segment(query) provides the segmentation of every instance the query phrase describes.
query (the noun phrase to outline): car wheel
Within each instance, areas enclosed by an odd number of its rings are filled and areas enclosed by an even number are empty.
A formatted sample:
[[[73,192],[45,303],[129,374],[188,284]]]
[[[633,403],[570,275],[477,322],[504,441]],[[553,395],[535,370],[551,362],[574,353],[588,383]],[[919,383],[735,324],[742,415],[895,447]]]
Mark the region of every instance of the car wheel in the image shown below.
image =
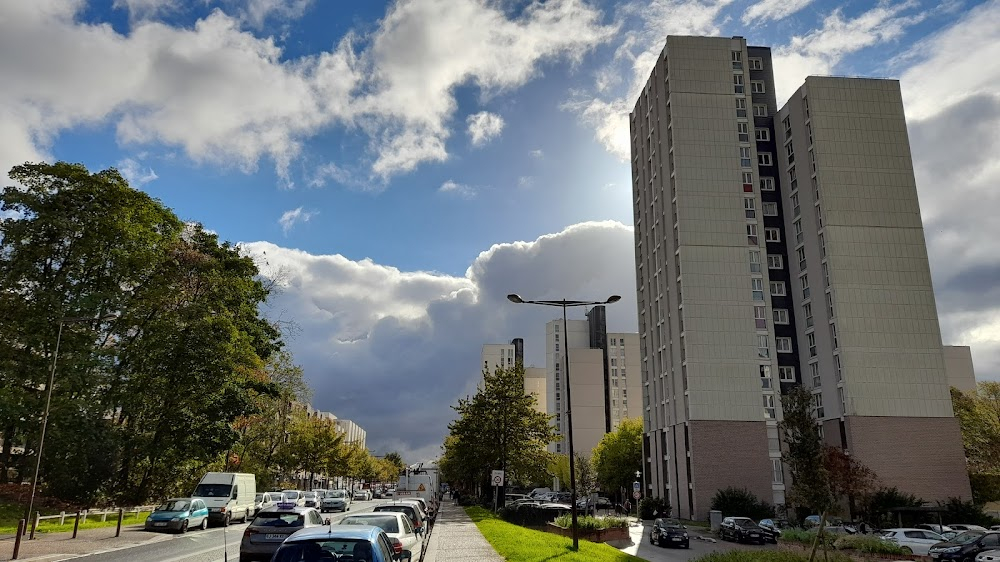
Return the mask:
[[[188,529],[188,524],[189,524],[187,519],[185,519],[182,523],[180,527],[179,532],[181,534],[185,534]]]
[[[204,531],[208,529],[208,517],[206,516],[202,521],[200,527],[200,529]]]
[[[222,525],[223,527],[227,527],[230,526],[231,520],[231,515],[227,514],[224,519]]]

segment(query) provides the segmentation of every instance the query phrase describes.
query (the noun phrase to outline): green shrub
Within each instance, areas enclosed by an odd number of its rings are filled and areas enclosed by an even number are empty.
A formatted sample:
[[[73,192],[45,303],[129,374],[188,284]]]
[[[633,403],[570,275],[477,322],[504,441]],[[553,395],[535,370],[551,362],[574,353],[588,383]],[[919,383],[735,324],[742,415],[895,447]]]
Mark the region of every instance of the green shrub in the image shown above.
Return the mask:
[[[838,550],[855,550],[862,553],[871,554],[903,554],[904,552],[900,546],[892,542],[882,539],[875,535],[841,535],[833,543],[834,548]]]
[[[799,544],[806,546],[811,546],[816,539],[817,533],[815,530],[790,529],[783,530],[780,539],[782,542]],[[826,543],[828,547],[833,547],[836,537],[828,533],[824,533],[822,542]]]
[[[975,503],[974,501],[965,501],[954,497],[939,505],[947,510],[942,516],[946,521],[961,523],[980,525],[988,528],[993,525],[1000,523],[997,519],[985,513],[983,509],[983,505]]]
[[[499,510],[500,517],[507,522],[523,526],[536,527],[541,527],[553,520],[557,513],[552,510],[541,509],[533,505],[519,505],[504,507]]]
[[[588,531],[595,530],[601,530],[611,528],[626,528],[628,524],[628,519],[619,517],[607,517],[601,518],[589,516],[578,516],[577,524],[579,529]],[[571,528],[571,514],[566,514],[555,518],[555,524],[563,528]]]
[[[664,498],[646,497],[639,500],[639,514],[641,519],[653,519],[657,517],[669,517],[671,512],[672,508],[668,501]]]
[[[767,502],[759,499],[751,492],[744,488],[736,488],[731,486],[724,489],[718,490],[712,498],[711,509],[720,511],[724,517],[733,516],[748,517],[756,521],[767,518],[773,518],[775,514],[774,507]]]
[[[769,550],[765,551],[750,551],[739,550],[721,553],[717,552],[697,558],[693,562],[808,562],[808,555],[794,552]],[[852,562],[849,557],[840,553],[830,552],[825,560],[832,562]],[[824,558],[821,552],[820,559]]]

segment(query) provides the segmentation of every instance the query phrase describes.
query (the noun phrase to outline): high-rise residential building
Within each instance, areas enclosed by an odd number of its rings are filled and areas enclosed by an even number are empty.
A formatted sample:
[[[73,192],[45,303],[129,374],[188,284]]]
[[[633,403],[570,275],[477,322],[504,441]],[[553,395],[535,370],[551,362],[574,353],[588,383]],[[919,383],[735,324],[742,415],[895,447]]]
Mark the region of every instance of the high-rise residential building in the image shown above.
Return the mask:
[[[977,388],[977,384],[971,352],[970,346],[944,346],[944,352],[945,368],[949,386],[957,389],[963,392],[975,392]]]
[[[483,345],[481,356],[482,366],[483,370],[492,373],[497,367],[512,368],[519,363],[523,363],[524,344],[522,338],[513,338],[509,344],[487,344]]]
[[[526,367],[524,374],[524,388],[525,394],[534,395],[536,401],[534,405],[535,410],[543,414],[547,414],[547,374],[546,369],[535,367]]]
[[[840,446],[874,470],[884,483],[928,500],[971,496],[959,423],[954,416],[900,90],[897,80],[821,77],[808,77],[778,113],[778,168],[784,181],[797,180],[784,195],[785,221],[793,238],[789,243],[794,307],[804,320],[796,325],[801,344],[797,353],[805,370],[802,383],[813,390],[815,411],[828,444]]]
[[[554,320],[546,325],[547,412],[553,416],[560,438],[550,446],[550,451],[564,454],[569,451],[566,439],[568,435],[565,360],[568,345],[574,441],[574,451],[587,456],[606,433],[614,431],[623,419],[643,415],[638,399],[641,386],[639,372],[638,333],[608,333],[604,306],[596,306],[587,311],[587,320],[568,320],[565,334],[562,319]]]
[[[705,518],[715,491],[730,485],[745,487],[762,499],[783,505],[786,479],[778,430],[781,391],[798,382],[816,390],[815,412],[827,442],[844,448],[879,472],[885,482],[929,499],[969,495],[957,429],[947,397],[941,344],[897,82],[810,78],[785,107],[778,111],[769,48],[747,46],[744,38],[670,37],[630,115],[637,288],[644,410],[644,477],[647,494],[666,497],[682,517]],[[916,432],[939,432],[933,439],[941,454],[923,469],[917,467]],[[810,121],[801,100],[816,87],[823,119]],[[909,477],[887,465],[900,457]],[[822,209],[815,203],[816,185],[821,185]]]

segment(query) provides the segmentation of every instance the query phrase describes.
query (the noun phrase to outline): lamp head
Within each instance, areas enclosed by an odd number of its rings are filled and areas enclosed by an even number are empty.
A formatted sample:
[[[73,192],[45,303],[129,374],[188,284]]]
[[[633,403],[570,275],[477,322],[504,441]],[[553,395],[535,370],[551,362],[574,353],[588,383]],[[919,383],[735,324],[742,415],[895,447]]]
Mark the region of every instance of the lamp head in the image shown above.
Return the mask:
[[[516,294],[509,294],[508,293],[507,298],[510,302],[518,304],[524,303],[523,299],[518,295]]]
[[[620,295],[612,295],[607,299],[606,303],[608,304],[615,303],[622,299]]]

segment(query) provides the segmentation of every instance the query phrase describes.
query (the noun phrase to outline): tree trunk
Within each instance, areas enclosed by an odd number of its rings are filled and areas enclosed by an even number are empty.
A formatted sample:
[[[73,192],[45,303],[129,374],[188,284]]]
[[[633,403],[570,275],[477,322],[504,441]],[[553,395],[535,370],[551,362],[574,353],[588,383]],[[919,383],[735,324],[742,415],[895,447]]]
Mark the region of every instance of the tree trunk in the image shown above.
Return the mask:
[[[814,562],[818,545],[821,539],[823,539],[825,533],[826,511],[821,512],[819,528],[816,538],[814,540],[808,560],[808,562]],[[826,551],[826,546],[824,541],[824,554]]]

